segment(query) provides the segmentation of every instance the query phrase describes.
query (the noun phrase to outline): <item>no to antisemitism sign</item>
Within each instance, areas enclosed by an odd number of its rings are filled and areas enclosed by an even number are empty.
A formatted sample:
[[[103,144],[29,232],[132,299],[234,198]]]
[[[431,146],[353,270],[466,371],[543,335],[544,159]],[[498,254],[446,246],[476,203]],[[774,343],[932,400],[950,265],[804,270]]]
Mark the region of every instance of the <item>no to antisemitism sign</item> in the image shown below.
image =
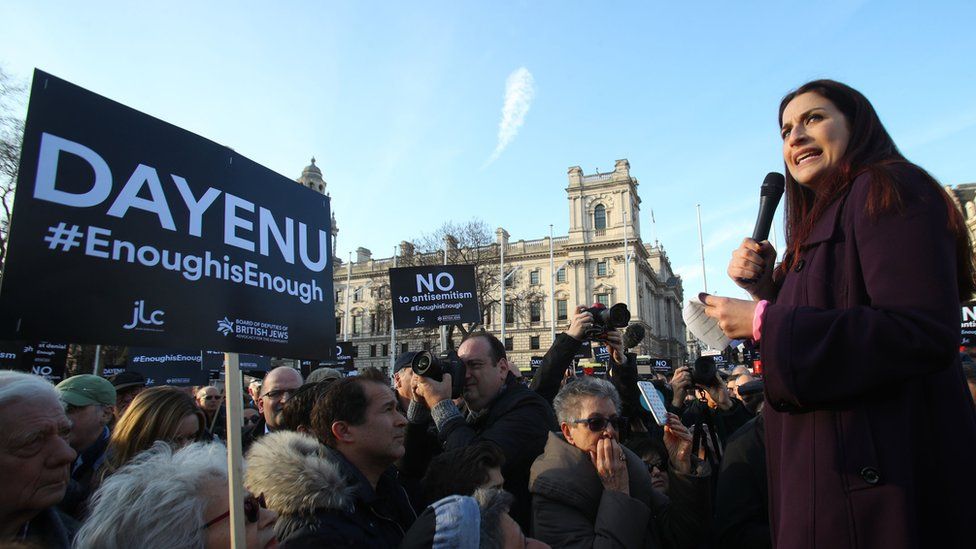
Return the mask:
[[[398,268],[389,271],[394,323],[396,329],[438,326],[466,322],[480,322],[480,314],[476,290],[474,265],[446,265]]]
[[[334,345],[335,326],[332,281],[329,199],[261,166],[226,147],[92,93],[41,71],[35,71],[25,132],[5,271],[0,290],[0,337],[19,340],[42,340],[121,344],[148,347],[207,349],[299,358],[329,356]]]

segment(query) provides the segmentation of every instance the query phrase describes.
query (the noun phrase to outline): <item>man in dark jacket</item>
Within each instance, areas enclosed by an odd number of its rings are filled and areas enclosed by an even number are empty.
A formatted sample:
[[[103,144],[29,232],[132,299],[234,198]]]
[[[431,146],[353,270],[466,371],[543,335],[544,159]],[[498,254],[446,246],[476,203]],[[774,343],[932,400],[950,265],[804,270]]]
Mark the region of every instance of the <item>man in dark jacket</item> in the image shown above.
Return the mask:
[[[502,473],[505,479],[504,488],[516,497],[511,514],[525,530],[530,522],[530,496],[528,490],[529,471],[534,460],[544,449],[549,431],[557,429],[554,412],[545,399],[517,382],[506,356],[504,346],[497,338],[486,332],[474,332],[465,337],[458,349],[458,355],[465,365],[466,371],[463,398],[469,412],[466,418],[451,399],[451,378],[446,373],[442,382],[415,375],[416,396],[428,406],[437,430],[439,439],[445,450],[457,449],[485,440],[495,443],[506,457]]]
[[[283,548],[310,547],[397,547],[416,517],[405,492],[397,480],[393,464],[404,452],[404,429],[407,421],[398,410],[395,396],[384,376],[374,369],[368,369],[359,376],[346,378],[332,383],[312,410],[312,431],[325,446],[305,435],[284,431],[270,434],[257,440],[248,453],[248,467],[245,483],[252,492],[264,494],[269,507],[281,515],[275,529]]]

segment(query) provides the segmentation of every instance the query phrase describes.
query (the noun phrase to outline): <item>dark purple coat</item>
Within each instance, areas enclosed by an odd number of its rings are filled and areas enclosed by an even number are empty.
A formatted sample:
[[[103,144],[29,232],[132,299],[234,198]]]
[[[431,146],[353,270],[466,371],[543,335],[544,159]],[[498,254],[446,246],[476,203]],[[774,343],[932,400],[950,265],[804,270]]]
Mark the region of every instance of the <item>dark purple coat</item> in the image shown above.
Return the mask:
[[[926,182],[914,168],[905,167],[894,170],[904,207],[872,219],[865,211],[870,181],[865,174],[855,180],[848,195],[834,203],[815,226],[792,270],[783,279],[776,301],[765,310],[761,340],[767,403],[765,412],[771,524],[774,546],[781,548],[867,548],[932,547],[938,541],[951,548],[976,545],[976,415],[959,364],[960,320],[955,247],[941,190]]]

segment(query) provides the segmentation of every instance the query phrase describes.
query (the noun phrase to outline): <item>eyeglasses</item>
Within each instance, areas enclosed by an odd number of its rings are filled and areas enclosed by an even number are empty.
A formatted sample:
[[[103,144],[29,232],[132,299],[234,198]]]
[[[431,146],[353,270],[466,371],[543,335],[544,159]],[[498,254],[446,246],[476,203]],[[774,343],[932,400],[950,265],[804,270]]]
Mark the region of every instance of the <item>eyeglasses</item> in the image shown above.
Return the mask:
[[[250,494],[245,497],[243,504],[245,518],[248,523],[257,523],[261,508],[267,508],[263,494],[256,497]],[[204,524],[201,529],[204,530],[215,524],[216,524],[229,517],[231,512],[229,508],[226,512]]]
[[[260,418],[260,415],[255,415],[255,416],[248,418],[244,418],[243,420],[243,424],[246,425],[250,423],[257,424]]]
[[[277,389],[264,394],[261,398],[266,398],[270,399],[275,400],[283,398],[288,398],[295,393],[298,389]]]
[[[609,424],[619,433],[623,427],[627,422],[627,418],[620,416],[614,416],[610,418],[596,417],[575,420],[570,423],[577,424],[586,423],[590,431],[595,432],[601,432],[605,430]]]
[[[210,401],[215,400],[220,400],[222,397],[218,395],[208,395],[204,397],[201,397],[202,400]]]

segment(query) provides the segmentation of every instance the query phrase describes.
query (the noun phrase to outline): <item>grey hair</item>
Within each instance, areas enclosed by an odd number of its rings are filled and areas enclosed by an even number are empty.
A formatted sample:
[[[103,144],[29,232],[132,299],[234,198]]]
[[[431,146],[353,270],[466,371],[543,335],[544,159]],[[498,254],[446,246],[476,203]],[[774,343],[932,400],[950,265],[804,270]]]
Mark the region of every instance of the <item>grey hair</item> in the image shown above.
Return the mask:
[[[32,400],[42,397],[49,397],[60,402],[60,395],[54,386],[41,376],[17,371],[5,370],[0,370],[0,409],[19,400]]]
[[[568,383],[560,389],[553,401],[553,406],[559,422],[571,422],[579,418],[582,399],[586,397],[599,397],[611,399],[619,415],[622,406],[620,397],[618,392],[610,381],[589,376],[584,376]]]
[[[200,442],[191,444],[175,452],[165,442],[156,442],[151,448],[140,454],[106,479],[91,499],[89,516],[75,538],[74,549],[126,549],[134,547],[149,549],[178,547],[192,549],[204,549],[205,533],[202,529],[205,520],[204,513],[214,490],[226,489],[227,479],[226,449],[222,444]]]
[[[480,549],[503,549],[505,540],[501,525],[502,516],[508,513],[515,498],[510,493],[498,488],[479,488],[474,492],[473,496],[479,505],[481,518],[480,533]]]

